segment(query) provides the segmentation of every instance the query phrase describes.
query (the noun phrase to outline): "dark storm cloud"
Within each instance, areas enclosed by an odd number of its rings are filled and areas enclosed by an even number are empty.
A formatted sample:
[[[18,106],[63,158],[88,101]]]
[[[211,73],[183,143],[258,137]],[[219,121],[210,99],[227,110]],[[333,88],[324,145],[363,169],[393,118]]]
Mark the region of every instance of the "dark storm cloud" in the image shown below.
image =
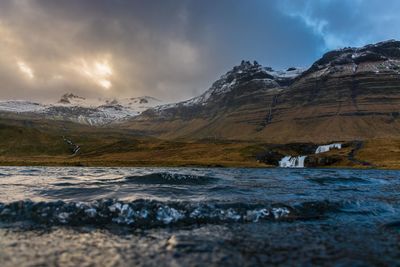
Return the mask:
[[[193,96],[205,90],[213,80],[243,59],[256,60],[265,65],[280,68],[309,65],[326,50],[340,46],[359,45],[399,36],[397,12],[400,7],[398,1],[385,1],[385,6],[374,0],[334,1],[323,0],[318,1],[294,0],[290,1],[264,0],[241,1],[217,0],[161,0],[145,1],[123,0],[5,0],[0,2],[0,78],[2,82],[0,98],[55,99],[61,94],[68,91],[91,97],[118,97],[150,95],[167,100],[178,100]]]

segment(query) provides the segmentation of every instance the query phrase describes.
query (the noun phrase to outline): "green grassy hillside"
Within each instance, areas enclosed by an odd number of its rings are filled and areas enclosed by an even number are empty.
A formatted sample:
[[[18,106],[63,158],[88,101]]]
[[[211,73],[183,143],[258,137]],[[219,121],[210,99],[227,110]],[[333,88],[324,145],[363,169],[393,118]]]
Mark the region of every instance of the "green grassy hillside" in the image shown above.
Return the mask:
[[[248,141],[207,139],[195,140],[164,140],[142,136],[136,132],[107,128],[97,128],[66,122],[61,122],[38,120],[4,118],[0,120],[0,165],[40,165],[63,166],[213,166],[236,167],[263,167],[274,166],[285,155],[296,155],[304,154],[304,146],[309,148],[310,144],[268,144]],[[354,167],[399,168],[400,156],[400,140],[390,139],[373,139],[364,141],[355,151],[356,146],[351,142],[344,149],[309,157],[315,162],[333,163],[326,165],[318,165],[326,167]],[[78,154],[74,154],[74,145],[81,147]],[[259,160],[262,154],[266,155],[269,160]],[[73,142],[73,147],[65,141],[64,137]]]

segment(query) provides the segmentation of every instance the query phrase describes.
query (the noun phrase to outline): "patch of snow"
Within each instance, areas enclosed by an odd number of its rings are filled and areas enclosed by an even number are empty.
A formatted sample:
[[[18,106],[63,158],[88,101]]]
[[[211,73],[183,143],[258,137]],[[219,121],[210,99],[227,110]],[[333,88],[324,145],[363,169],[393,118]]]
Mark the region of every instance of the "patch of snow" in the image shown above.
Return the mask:
[[[354,52],[351,56],[351,57],[353,60],[357,59],[361,57],[367,56],[367,55],[371,52],[367,51],[360,52],[358,48],[356,51],[357,52]]]
[[[46,109],[46,106],[38,103],[28,101],[18,100],[12,100],[10,101],[0,101],[0,111],[9,112],[19,113],[30,112],[38,112],[42,111]]]
[[[272,76],[278,79],[287,78],[295,78],[303,73],[306,70],[303,68],[290,68],[286,70],[275,70],[268,68],[266,68],[266,72]]]

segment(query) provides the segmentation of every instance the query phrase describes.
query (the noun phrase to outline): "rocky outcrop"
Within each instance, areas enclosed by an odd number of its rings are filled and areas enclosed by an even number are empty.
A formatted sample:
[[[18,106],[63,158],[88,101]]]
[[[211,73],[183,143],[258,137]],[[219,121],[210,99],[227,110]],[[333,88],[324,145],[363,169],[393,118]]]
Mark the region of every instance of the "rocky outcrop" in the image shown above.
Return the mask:
[[[343,158],[337,155],[330,155],[328,156],[310,156],[306,158],[305,162],[305,166],[310,167],[323,167],[335,165],[337,163],[338,163],[343,160]]]
[[[63,104],[70,104],[75,100],[85,100],[85,98],[81,97],[71,93],[67,93],[63,95],[58,102],[58,103]]]

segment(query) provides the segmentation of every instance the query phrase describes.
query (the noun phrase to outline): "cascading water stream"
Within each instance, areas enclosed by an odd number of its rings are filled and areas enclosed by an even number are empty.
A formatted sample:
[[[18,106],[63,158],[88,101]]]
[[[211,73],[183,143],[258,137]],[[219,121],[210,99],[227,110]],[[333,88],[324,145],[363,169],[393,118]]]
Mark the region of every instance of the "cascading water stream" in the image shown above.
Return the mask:
[[[304,168],[305,158],[306,160],[307,156],[286,156],[280,160],[279,163],[279,167],[284,168]],[[314,154],[318,154],[327,152],[331,150],[332,149],[340,149],[342,148],[342,144],[338,143],[335,143],[331,144],[318,146]]]
[[[286,168],[304,168],[304,163],[307,156],[300,156],[294,157],[290,156],[286,156],[280,160],[279,163],[279,167]]]
[[[324,153],[330,151],[332,149],[340,149],[342,148],[342,144],[338,143],[334,143],[332,144],[324,145],[320,146],[316,149],[315,154]]]

